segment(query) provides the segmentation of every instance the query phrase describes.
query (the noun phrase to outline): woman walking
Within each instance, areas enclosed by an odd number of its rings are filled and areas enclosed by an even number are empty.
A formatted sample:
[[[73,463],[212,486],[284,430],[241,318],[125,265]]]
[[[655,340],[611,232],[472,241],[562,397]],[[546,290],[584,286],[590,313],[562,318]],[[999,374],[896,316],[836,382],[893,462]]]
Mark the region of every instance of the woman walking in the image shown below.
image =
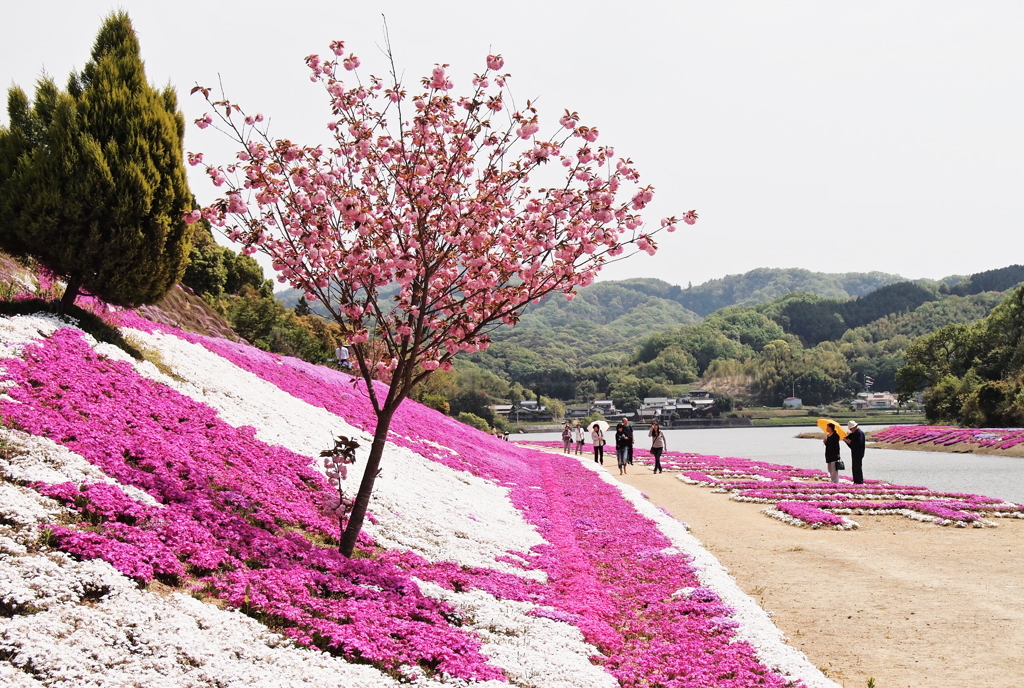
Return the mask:
[[[840,437],[833,423],[828,423],[826,427],[826,437],[824,441],[825,449],[825,458],[829,475],[833,483],[838,483],[839,479],[837,463],[840,459]]]
[[[575,453],[577,455],[582,455],[585,441],[585,433],[580,421],[577,421],[573,429],[573,437]]]
[[[562,430],[561,438],[563,442],[563,454],[571,454],[572,434],[572,429],[570,423],[566,422]]]
[[[594,461],[604,465],[603,455],[603,451],[605,443],[605,438],[601,426],[595,422],[592,427],[591,432],[594,456]]]
[[[652,439],[651,452],[655,459],[654,468],[654,473],[664,473],[660,461],[661,456],[666,446],[665,436],[660,429],[659,423],[653,422],[649,431],[649,435]]]

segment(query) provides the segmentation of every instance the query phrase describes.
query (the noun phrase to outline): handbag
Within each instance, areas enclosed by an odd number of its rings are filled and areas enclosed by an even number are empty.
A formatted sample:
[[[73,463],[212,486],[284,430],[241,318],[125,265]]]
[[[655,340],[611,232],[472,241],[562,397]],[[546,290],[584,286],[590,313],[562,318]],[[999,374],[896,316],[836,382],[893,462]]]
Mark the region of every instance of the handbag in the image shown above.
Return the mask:
[[[842,459],[840,459],[836,461],[836,469],[839,470],[845,470],[846,468],[844,463]]]

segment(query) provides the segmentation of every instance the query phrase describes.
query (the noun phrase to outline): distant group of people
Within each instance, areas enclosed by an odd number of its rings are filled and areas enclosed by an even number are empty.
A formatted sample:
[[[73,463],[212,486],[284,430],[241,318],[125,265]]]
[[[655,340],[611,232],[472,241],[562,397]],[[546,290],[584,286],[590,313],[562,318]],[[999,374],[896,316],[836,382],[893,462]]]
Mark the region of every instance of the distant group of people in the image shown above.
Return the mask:
[[[857,484],[864,484],[862,463],[865,452],[866,440],[863,432],[856,421],[850,420],[847,425],[849,432],[846,438],[841,439],[850,447],[851,455],[853,482]],[[840,434],[834,424],[828,423],[826,427],[826,436],[824,440],[827,469],[833,483],[839,483],[840,441]]]
[[[616,426],[614,435],[617,463],[621,475],[627,472],[626,467],[633,464],[634,428],[629,424],[629,420],[624,418]],[[562,430],[563,454],[582,454],[583,450],[585,430],[578,420],[573,427],[567,422]],[[654,422],[648,433],[652,440],[651,452],[655,459],[654,472],[659,473],[663,472],[660,461],[661,456],[667,445],[664,434],[660,429],[659,423]],[[590,432],[595,463],[604,464],[604,449],[606,441],[602,424],[595,421],[590,428]]]
[[[854,484],[864,484],[862,464],[865,453],[866,438],[856,421],[852,420],[847,423],[848,435],[842,439],[835,423],[826,424],[826,436],[824,440],[827,469],[832,482],[839,483],[840,441],[844,442],[850,447],[853,479]],[[620,475],[626,474],[628,466],[633,464],[634,429],[624,417],[616,426],[614,435],[617,464]],[[582,454],[585,440],[585,430],[579,420],[574,426],[567,421],[562,430],[563,454]],[[653,422],[648,432],[651,442],[651,453],[654,458],[653,473],[663,473],[661,457],[667,446],[666,437],[657,422]],[[604,449],[606,441],[602,424],[596,421],[589,427],[595,463],[604,464]]]

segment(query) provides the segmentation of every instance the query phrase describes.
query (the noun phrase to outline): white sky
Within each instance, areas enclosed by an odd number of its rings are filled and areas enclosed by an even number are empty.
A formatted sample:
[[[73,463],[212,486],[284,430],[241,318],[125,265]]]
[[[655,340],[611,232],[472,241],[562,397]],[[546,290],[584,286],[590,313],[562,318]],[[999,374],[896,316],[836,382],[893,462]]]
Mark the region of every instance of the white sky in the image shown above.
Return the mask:
[[[140,36],[150,82],[175,85],[188,122],[205,112],[201,99],[187,95],[195,83],[214,86],[220,73],[230,99],[273,118],[274,134],[305,143],[324,141],[329,111],[320,87],[310,83],[303,56],[326,52],[331,39],[342,39],[363,61],[362,72],[385,73],[378,51],[385,13],[397,59],[411,84],[438,62],[448,63],[459,94],[490,51],[504,55],[517,102],[536,98],[542,121],[552,125],[563,108],[574,110],[602,131],[601,142],[632,158],[658,195],[645,216],[649,222],[693,208],[700,214],[699,224],[662,237],[656,258],[640,255],[606,269],[601,278],[656,277],[684,286],[758,267],[799,267],[828,272],[881,270],[915,278],[967,274],[1023,261],[1017,243],[1024,211],[1024,4],[1016,2],[878,1],[739,2],[525,0],[513,3],[471,1],[287,2],[150,1],[37,0],[7,4],[0,33],[0,85],[30,89],[44,69],[63,86],[71,69],[83,67],[103,18],[116,7],[127,9]],[[229,151],[216,133],[189,127],[185,147],[226,163]],[[193,175],[192,188],[202,202],[213,199],[213,188],[202,175]]]

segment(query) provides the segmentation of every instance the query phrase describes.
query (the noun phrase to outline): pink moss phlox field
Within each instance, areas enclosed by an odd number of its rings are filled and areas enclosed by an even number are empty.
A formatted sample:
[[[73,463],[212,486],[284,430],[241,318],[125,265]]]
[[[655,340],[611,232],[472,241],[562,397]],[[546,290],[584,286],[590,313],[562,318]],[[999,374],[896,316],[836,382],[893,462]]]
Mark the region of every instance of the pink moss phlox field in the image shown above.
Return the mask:
[[[971,494],[935,491],[919,486],[896,485],[877,480],[868,480],[862,485],[854,484],[844,477],[840,484],[831,483],[825,471],[798,468],[739,458],[666,451],[660,460],[664,469],[677,471],[689,483],[731,492],[735,500],[778,504],[775,508],[810,526],[839,525],[844,519],[827,512],[840,510],[844,513],[871,512],[901,513],[909,511],[932,517],[938,524],[947,525],[951,523],[984,524],[986,516],[1024,516],[1024,506],[1008,503],[1000,499]],[[637,461],[653,463],[647,450],[637,449],[634,456]],[[536,442],[545,446],[560,447],[559,442]]]
[[[932,444],[946,446],[965,444],[988,448],[1007,449],[1024,443],[1024,429],[1018,428],[959,428],[948,426],[892,426],[871,434],[871,441],[892,444]]]
[[[606,657],[596,659],[625,686],[785,686],[786,680],[757,663],[753,646],[735,640],[730,611],[712,591],[702,588],[685,555],[669,550],[671,543],[612,488],[573,458],[529,450],[494,438],[411,401],[398,408],[388,440],[452,468],[464,470],[508,488],[512,502],[549,542],[522,556],[549,575],[546,586],[510,576],[445,565],[426,566],[407,555],[385,552],[381,559],[406,567],[418,577],[454,590],[477,587],[503,598],[532,601],[555,611],[538,610],[535,614],[574,624]],[[363,430],[372,431],[376,421],[359,383],[345,373],[278,356],[233,342],[186,334],[188,340],[201,345],[307,403],[327,409]],[[689,596],[674,596],[680,589],[695,589]]]
[[[140,487],[165,506],[158,508],[133,503],[116,487],[100,484],[41,486],[41,490],[77,510],[89,528],[49,527],[57,546],[83,559],[102,558],[126,575],[145,583],[154,578],[181,584],[191,577],[200,588],[261,619],[280,626],[298,641],[390,669],[406,663],[468,679],[502,679],[502,672],[485,662],[478,639],[452,625],[453,609],[421,594],[408,573],[391,563],[344,559],[334,548],[316,546],[312,541],[336,536],[336,522],[321,515],[327,482],[311,466],[312,460],[255,440],[253,428],[231,428],[208,407],[136,374],[130,365],[96,354],[76,329],[61,329],[43,343],[25,347],[23,359],[3,359],[6,377],[16,383],[0,405],[5,423],[50,438],[84,456],[122,484]]]

